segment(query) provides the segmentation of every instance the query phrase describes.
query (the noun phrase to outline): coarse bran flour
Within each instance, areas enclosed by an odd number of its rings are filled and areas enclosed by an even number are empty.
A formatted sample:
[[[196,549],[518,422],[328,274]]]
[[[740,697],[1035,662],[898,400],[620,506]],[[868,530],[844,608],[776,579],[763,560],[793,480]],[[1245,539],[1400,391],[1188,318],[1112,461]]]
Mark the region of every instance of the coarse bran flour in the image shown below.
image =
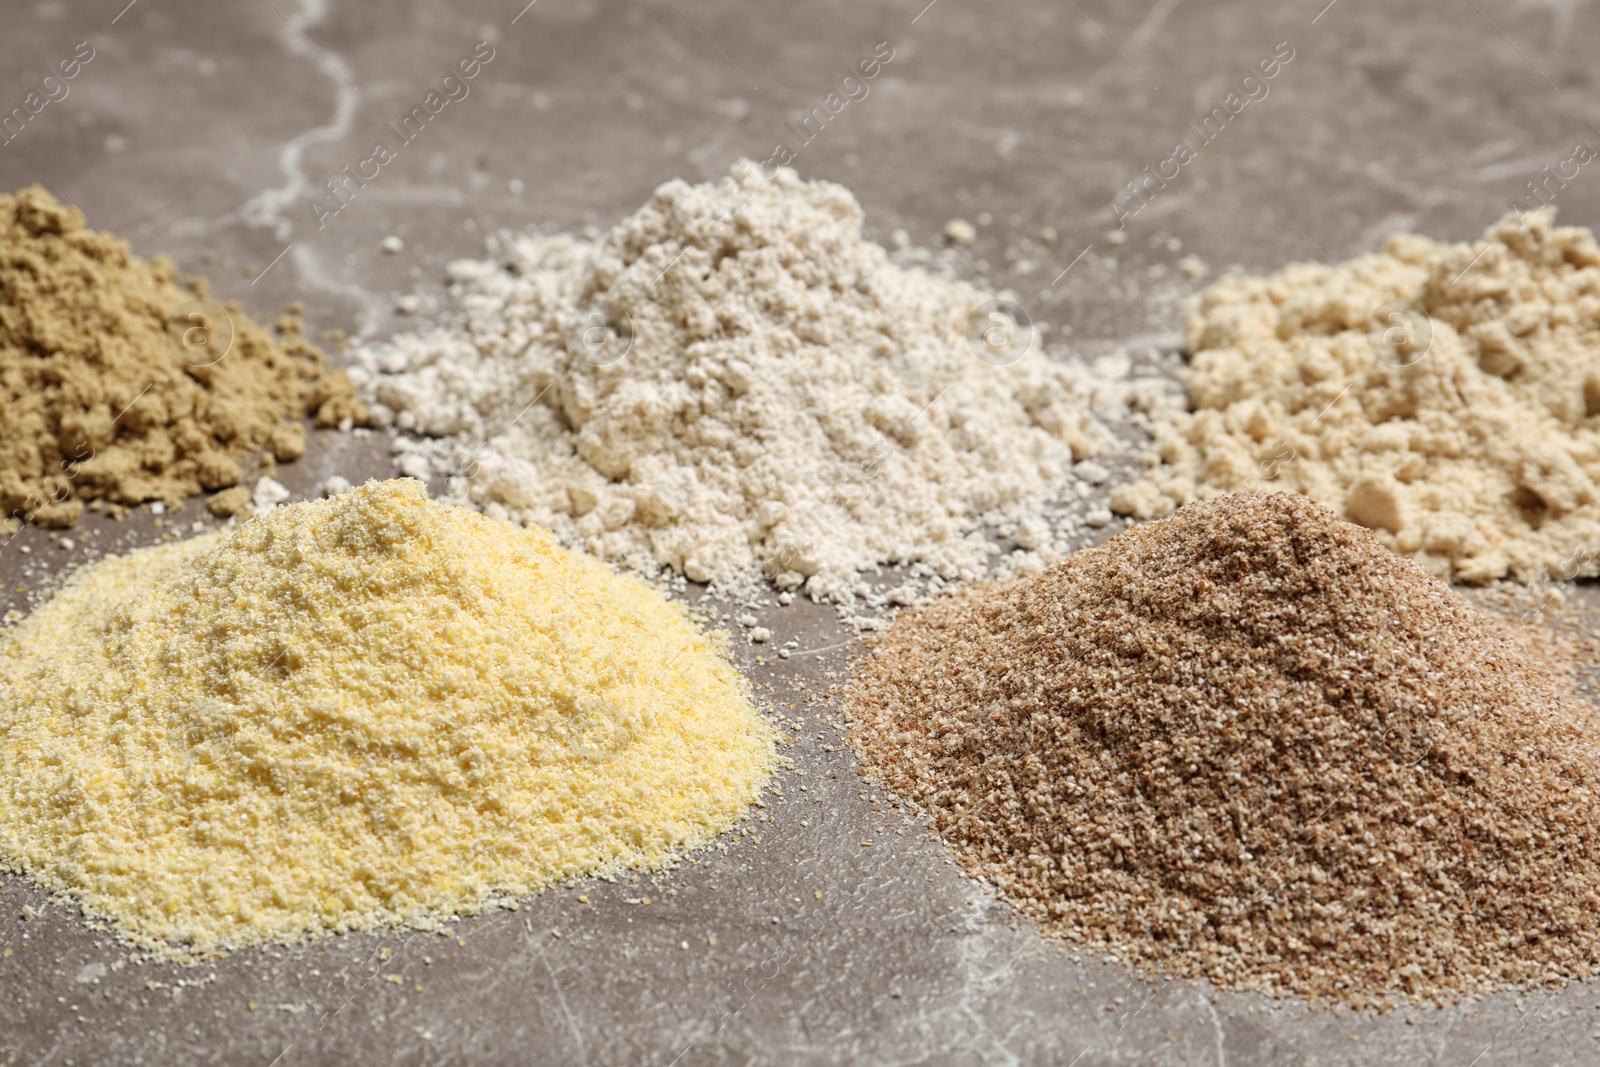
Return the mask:
[[[1105,447],[1104,429],[1089,420],[1122,409],[1128,393],[1125,362],[1092,367],[1050,361],[1038,345],[984,349],[994,295],[899,266],[862,235],[862,210],[847,189],[780,170],[769,180],[745,166],[716,184],[666,183],[641,209],[592,242],[567,235],[523,240],[507,261],[462,261],[450,268],[463,319],[458,325],[402,336],[355,352],[355,375],[379,417],[424,437],[399,439],[401,470],[420,477],[448,477],[449,493],[492,515],[549,526],[563,542],[646,571],[665,569],[726,588],[752,589],[764,576],[822,599],[849,602],[859,573],[881,563],[911,563],[949,580],[983,574],[993,549],[980,527],[1029,520],[1020,565],[1052,558],[1062,523],[1076,529],[1091,510],[1078,500],[1074,465]],[[1044,520],[1042,504],[1065,494],[1074,506],[1054,528]]]
[[[164,954],[200,953],[386,923],[427,923],[584,874],[661,865],[735,824],[775,766],[774,733],[753,708],[723,646],[641,581],[556,546],[548,535],[426,500],[415,481],[372,483],[329,500],[280,507],[228,531],[110,558],[78,572],[55,598],[0,638],[0,862],[110,920],[137,945]]]
[[[1369,1003],[1398,998],[1451,1000],[1517,984],[1541,984],[1590,975],[1600,961],[1600,722],[1572,690],[1571,663],[1542,628],[1518,628],[1473,610],[1459,595],[1362,529],[1297,494],[1238,494],[1188,506],[1065,559],[1036,578],[969,589],[900,619],[857,670],[844,699],[863,758],[891,789],[924,805],[960,860],[1049,931],[1166,974],[1208,978],[1221,985]]]
[[[1304,493],[1374,531],[1384,544],[1451,580],[1567,578],[1600,574],[1600,246],[1586,228],[1556,227],[1551,209],[1504,217],[1474,243],[1444,244],[1416,235],[1393,235],[1381,251],[1339,265],[1294,264],[1268,277],[1230,276],[1204,293],[1188,323],[1190,366],[1185,376],[1194,408],[1158,425],[1149,479],[1114,491],[1112,509],[1142,518],[1166,513],[1176,504],[1242,490],[1281,489]]]
[[[299,419],[313,415],[321,426],[366,419],[345,374],[327,369],[321,354],[301,337],[296,319],[283,317],[276,337],[233,306],[216,305],[200,279],[180,284],[175,264],[161,256],[147,262],[131,255],[125,242],[91,229],[79,214],[36,187],[0,199],[0,524],[15,516],[51,526],[73,526],[87,502],[108,501],[113,508],[159,500],[174,506],[184,497],[236,484],[244,476],[238,460],[263,449],[276,460],[296,459],[306,447]]]

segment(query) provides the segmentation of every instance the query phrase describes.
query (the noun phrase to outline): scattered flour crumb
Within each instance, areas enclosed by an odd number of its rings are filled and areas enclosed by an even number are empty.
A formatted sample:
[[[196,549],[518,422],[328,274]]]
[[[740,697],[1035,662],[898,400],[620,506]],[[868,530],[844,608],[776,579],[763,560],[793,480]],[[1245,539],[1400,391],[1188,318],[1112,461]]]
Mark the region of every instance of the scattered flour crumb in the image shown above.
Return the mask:
[[[945,237],[952,242],[963,245],[970,245],[974,243],[977,235],[974,226],[965,220],[957,218],[946,223],[943,232]]]
[[[262,514],[290,499],[291,493],[285,486],[270,477],[262,476],[255,485],[252,497],[253,508],[257,514]]]

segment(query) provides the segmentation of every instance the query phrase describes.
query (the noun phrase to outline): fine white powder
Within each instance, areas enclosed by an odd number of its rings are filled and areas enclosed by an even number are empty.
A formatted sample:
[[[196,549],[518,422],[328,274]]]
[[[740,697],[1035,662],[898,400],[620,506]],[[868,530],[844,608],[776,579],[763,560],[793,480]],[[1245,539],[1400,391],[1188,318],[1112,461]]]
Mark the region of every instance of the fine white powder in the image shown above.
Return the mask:
[[[401,470],[418,478],[444,479],[447,495],[495,517],[547,526],[564,542],[644,572],[667,570],[734,592],[755,589],[763,576],[821,599],[850,603],[864,571],[899,563],[937,584],[990,572],[996,532],[1016,544],[1000,570],[1037,570],[1081,524],[1110,521],[1087,487],[1107,480],[1105,467],[1088,459],[1112,441],[1101,419],[1119,419],[1145,383],[1129,383],[1127,358],[1104,358],[1095,365],[1053,360],[991,293],[899,265],[862,235],[862,210],[846,188],[742,165],[717,184],[666,183],[644,207],[593,241],[567,235],[522,238],[506,261],[459,261],[449,268],[457,320],[356,350],[353,374],[380,419],[412,435],[395,440]]]

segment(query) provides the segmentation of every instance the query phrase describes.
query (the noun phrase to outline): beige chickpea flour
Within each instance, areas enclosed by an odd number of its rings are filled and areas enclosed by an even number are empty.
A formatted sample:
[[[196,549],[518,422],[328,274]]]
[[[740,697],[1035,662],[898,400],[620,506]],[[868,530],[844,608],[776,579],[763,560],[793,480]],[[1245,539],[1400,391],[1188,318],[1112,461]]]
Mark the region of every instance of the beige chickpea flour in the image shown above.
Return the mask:
[[[754,709],[721,641],[698,630],[683,611],[638,580],[555,545],[549,535],[429,501],[415,481],[372,483],[329,500],[284,506],[227,531],[109,558],[78,573],[55,598],[0,638],[0,862],[108,919],[137,945],[166,955],[199,954],[385,923],[425,924],[572,877],[630,866],[657,868],[733,825],[761,790],[774,764],[774,733]]]
[[[1297,263],[1267,277],[1231,276],[1202,294],[1188,324],[1190,410],[1159,424],[1148,479],[1115,490],[1112,509],[1143,518],[1167,513],[1178,504],[1243,490],[1280,489],[1304,493],[1373,531],[1385,545],[1420,562],[1436,575],[1463,582],[1596,575],[1600,568],[1600,248],[1588,228],[1555,226],[1553,209],[1500,219],[1477,242],[1449,244],[1414,235],[1393,235],[1380,252],[1332,265]]]

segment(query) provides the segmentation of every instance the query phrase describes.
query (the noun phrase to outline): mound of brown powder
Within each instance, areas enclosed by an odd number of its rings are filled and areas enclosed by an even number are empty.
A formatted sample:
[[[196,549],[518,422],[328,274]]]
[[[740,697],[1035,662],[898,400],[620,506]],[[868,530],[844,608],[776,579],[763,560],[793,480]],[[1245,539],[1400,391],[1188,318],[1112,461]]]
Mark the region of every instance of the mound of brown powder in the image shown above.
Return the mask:
[[[130,255],[125,242],[90,229],[80,214],[34,186],[14,196],[0,195],[0,522],[14,515],[52,526],[73,526],[86,501],[102,499],[124,506],[157,499],[174,504],[182,497],[234,485],[243,475],[237,459],[266,448],[280,461],[299,457],[306,444],[297,420],[312,414],[322,426],[365,417],[343,372],[329,372],[319,352],[300,337],[295,319],[283,318],[276,339],[230,303],[225,308],[208,300],[203,280],[179,285],[176,265],[161,255],[147,262]]]
[[[1414,562],[1389,553],[1372,534],[1301,496],[1243,494],[1189,506],[1067,559],[1034,579],[973,590],[904,618],[860,667],[846,694],[858,748],[891,788],[922,803],[969,870],[990,881],[1048,931],[1103,947],[1132,963],[1236,986],[1368,1002],[1403,996],[1437,999],[1593,973],[1600,953],[1600,844],[1595,805],[1600,768],[1593,709],[1577,700],[1550,642],[1481,614]]]

